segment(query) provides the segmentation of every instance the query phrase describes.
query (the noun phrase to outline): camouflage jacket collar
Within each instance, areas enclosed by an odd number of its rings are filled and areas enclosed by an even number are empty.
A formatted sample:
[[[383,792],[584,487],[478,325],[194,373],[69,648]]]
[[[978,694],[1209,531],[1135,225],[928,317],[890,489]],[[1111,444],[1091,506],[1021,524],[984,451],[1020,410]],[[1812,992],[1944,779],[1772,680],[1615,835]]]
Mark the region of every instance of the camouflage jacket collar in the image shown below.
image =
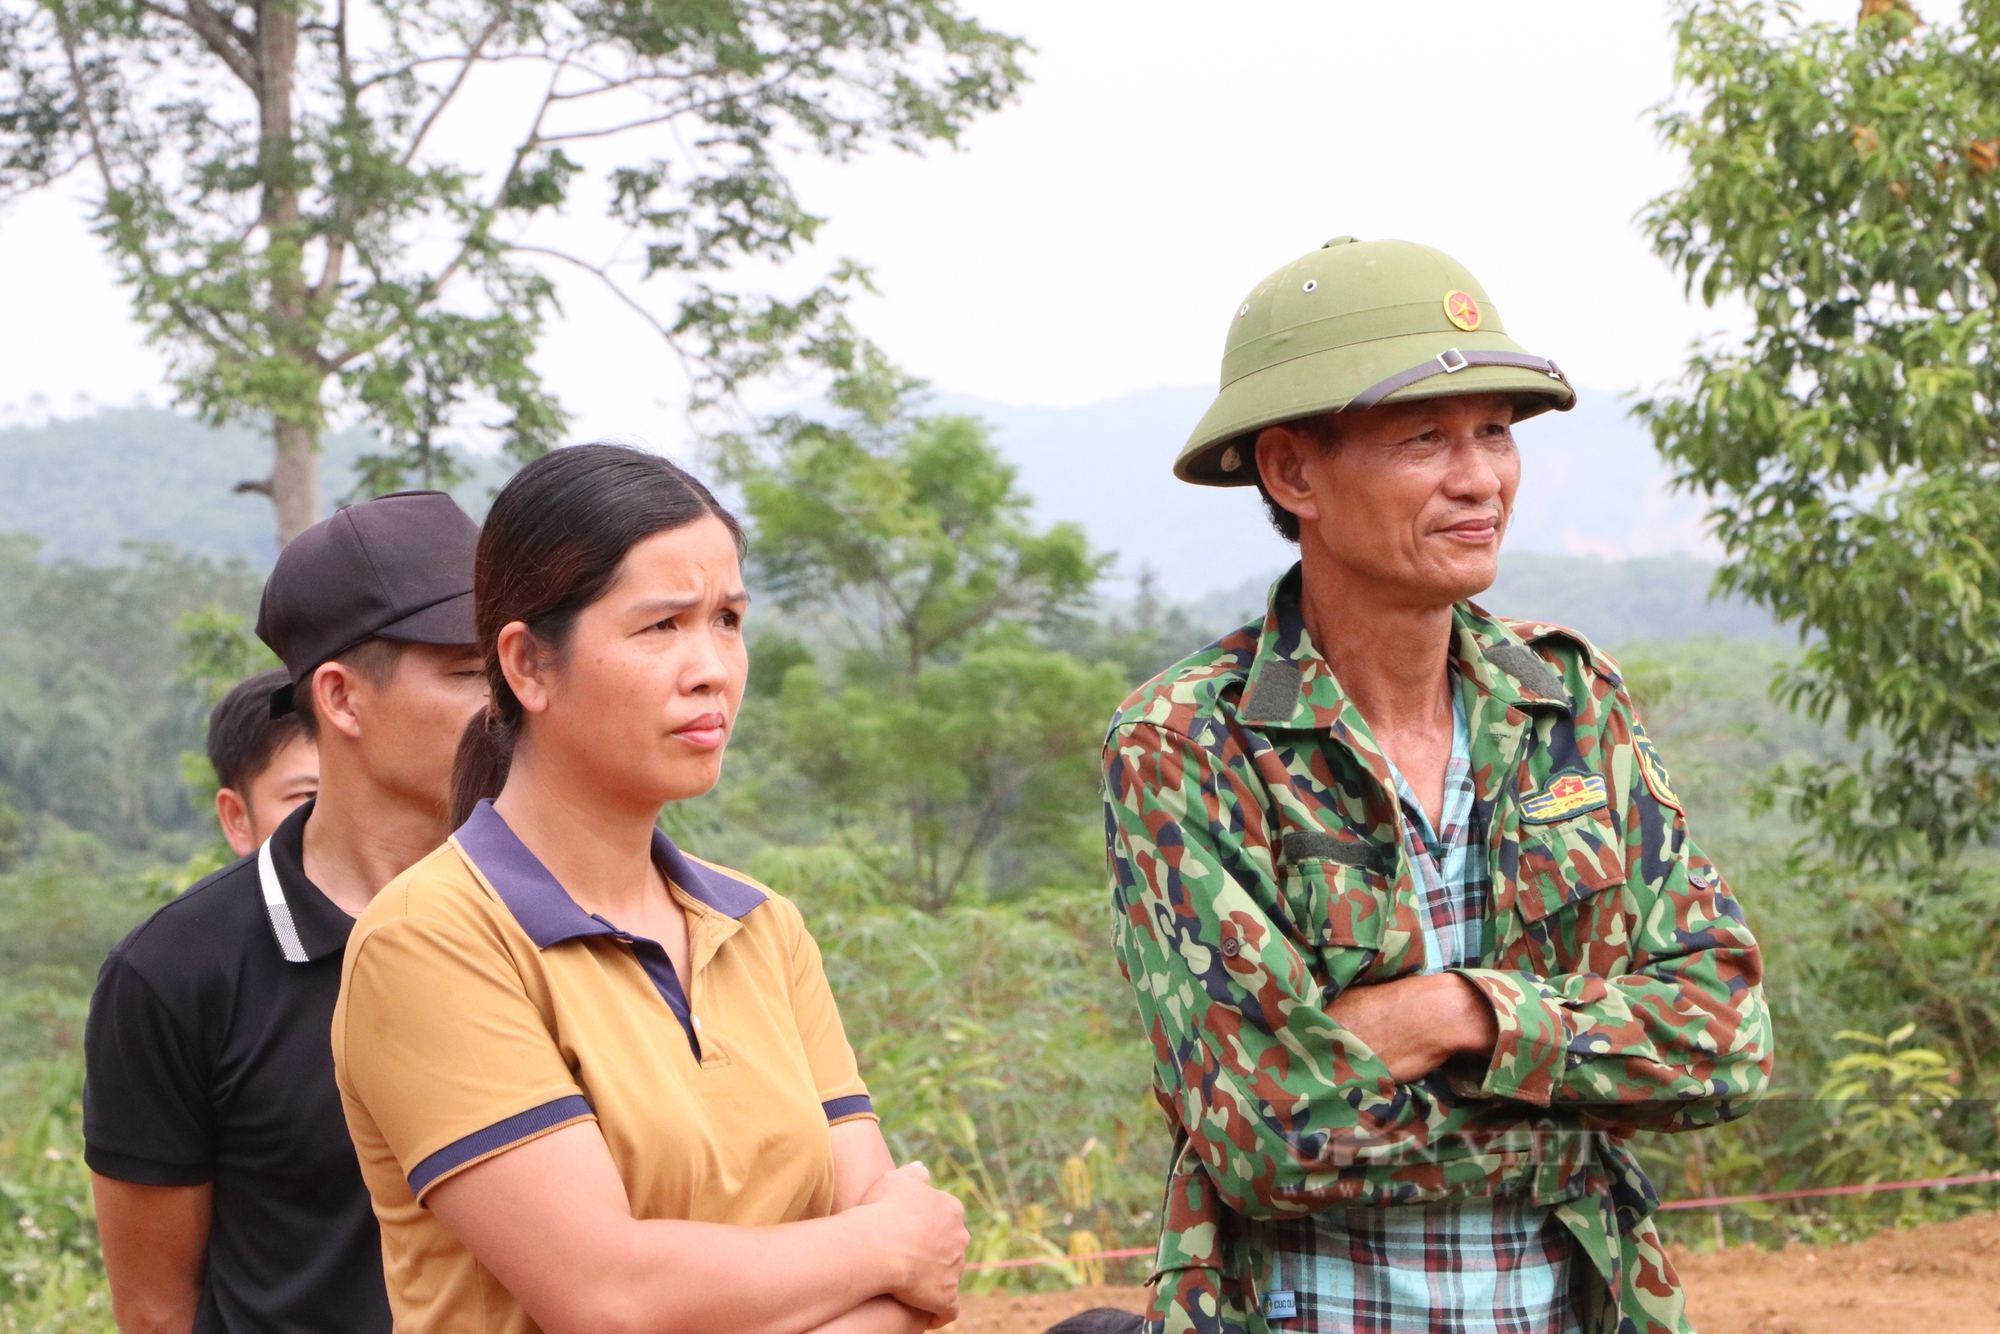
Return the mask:
[[[1257,646],[1244,685],[1237,717],[1243,724],[1262,729],[1329,731],[1350,744],[1368,735],[1367,726],[1340,686],[1333,671],[1309,638],[1299,602],[1303,567],[1297,563],[1273,585]],[[1573,703],[1558,674],[1509,627],[1469,601],[1455,605],[1453,655],[1462,679],[1473,684],[1472,712],[1550,709],[1573,713]],[[1472,720],[1475,736],[1480,730],[1480,719]]]

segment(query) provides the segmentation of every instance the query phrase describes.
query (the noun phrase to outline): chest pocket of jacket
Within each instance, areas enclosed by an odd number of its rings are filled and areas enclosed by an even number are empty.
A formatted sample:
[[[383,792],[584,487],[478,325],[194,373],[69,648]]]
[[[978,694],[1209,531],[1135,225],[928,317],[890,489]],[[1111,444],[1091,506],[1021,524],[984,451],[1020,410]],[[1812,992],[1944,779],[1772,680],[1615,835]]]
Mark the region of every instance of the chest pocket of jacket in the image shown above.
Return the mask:
[[[1627,882],[1625,841],[1609,807],[1600,806],[1567,819],[1545,823],[1522,822],[1519,828],[1519,874],[1518,909],[1530,925],[1600,892]]]
[[[1306,946],[1323,961],[1334,986],[1344,987],[1369,966],[1380,952],[1392,909],[1388,876],[1373,867],[1374,850],[1365,843],[1336,839],[1329,834],[1295,832],[1284,836],[1284,859],[1278,870],[1280,896],[1286,913]]]

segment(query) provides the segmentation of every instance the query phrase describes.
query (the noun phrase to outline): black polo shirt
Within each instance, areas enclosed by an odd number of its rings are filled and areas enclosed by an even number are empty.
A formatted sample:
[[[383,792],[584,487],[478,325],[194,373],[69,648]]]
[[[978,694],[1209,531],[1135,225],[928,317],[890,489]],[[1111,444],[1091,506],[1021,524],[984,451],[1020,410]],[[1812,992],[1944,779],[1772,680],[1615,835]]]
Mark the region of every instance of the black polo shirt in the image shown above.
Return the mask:
[[[307,880],[302,867],[302,833],[312,802],[289,815],[264,848],[193,886],[140,925],[109,955],[100,973],[86,1029],[85,1156],[90,1169],[106,1177],[158,1187],[214,1183],[211,1230],[196,1334],[261,1331],[389,1334],[392,1325],[383,1282],[378,1229],[346,1126],[334,1072],[329,1036],[352,919]]]

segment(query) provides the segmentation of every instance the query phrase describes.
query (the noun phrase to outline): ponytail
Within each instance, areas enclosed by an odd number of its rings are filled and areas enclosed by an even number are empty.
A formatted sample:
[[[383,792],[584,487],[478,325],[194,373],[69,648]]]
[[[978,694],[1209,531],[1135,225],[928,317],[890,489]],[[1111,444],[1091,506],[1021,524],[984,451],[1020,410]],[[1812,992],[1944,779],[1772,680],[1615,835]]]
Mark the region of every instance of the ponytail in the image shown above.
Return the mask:
[[[498,797],[506,783],[518,733],[518,722],[506,723],[488,706],[473,716],[462,735],[455,754],[451,784],[451,827],[455,829],[464,825],[480,801]]]

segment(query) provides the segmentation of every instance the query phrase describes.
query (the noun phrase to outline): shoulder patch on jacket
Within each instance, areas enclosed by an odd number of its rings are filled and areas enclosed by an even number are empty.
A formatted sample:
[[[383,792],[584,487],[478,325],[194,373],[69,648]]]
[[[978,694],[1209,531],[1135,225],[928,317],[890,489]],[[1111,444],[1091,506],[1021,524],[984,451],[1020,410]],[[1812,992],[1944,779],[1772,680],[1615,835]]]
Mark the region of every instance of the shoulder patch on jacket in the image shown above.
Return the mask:
[[[1632,718],[1632,731],[1634,748],[1644,782],[1654,797],[1663,804],[1685,813],[1683,805],[1672,787],[1666,768],[1658,750],[1635,713]]]

